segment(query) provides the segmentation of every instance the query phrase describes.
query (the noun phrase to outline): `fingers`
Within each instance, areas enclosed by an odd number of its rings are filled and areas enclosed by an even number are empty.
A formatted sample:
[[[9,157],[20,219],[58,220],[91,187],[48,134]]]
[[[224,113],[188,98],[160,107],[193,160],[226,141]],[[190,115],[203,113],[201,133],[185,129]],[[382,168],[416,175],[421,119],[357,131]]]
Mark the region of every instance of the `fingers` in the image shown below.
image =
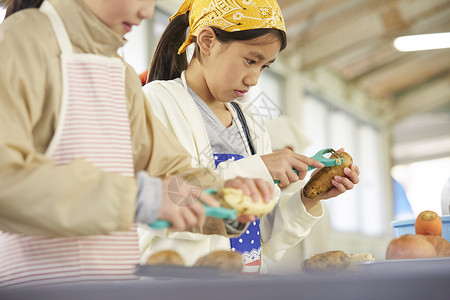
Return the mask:
[[[199,203],[196,203],[188,207],[173,207],[170,214],[166,218],[171,224],[170,228],[177,231],[184,230],[189,227],[196,226],[203,226],[206,220],[205,209],[203,205]]]
[[[300,177],[292,168],[290,171],[289,169],[287,173],[286,171],[286,176],[289,181],[288,184],[294,182],[298,181],[300,178]],[[301,172],[297,170],[301,177],[304,177]],[[306,170],[305,173],[304,171],[305,175],[306,175]]]
[[[240,189],[244,194],[251,195],[251,191],[250,187],[246,185],[243,181],[243,178],[239,177],[236,177],[236,178],[225,181],[224,186],[225,187],[229,187],[237,189]]]
[[[350,168],[346,168],[345,167],[344,172],[349,180],[350,180],[352,185],[358,184],[360,180],[359,179],[359,168],[355,165],[351,165],[351,167]]]
[[[296,160],[302,162],[303,164],[303,168],[307,170],[308,168],[308,166],[312,166],[316,168],[323,168],[325,165],[317,160],[312,158],[301,155],[297,155]],[[296,166],[298,165],[293,165]],[[305,166],[306,164],[306,168]]]
[[[324,195],[323,199],[327,199],[333,197],[335,197],[345,192],[354,188],[355,184],[359,184],[359,170],[357,166],[352,167],[350,168],[347,167],[343,170],[347,177],[336,176],[332,179],[332,183],[334,187],[334,188],[330,190]]]
[[[278,175],[276,175],[276,179],[274,176],[274,180],[278,180],[279,181],[278,186],[282,188],[288,186],[290,184],[290,180],[286,174],[287,173],[282,173]],[[298,179],[298,176],[297,177]]]
[[[256,219],[256,217],[252,215],[239,215],[236,220],[240,222],[241,223],[245,223],[254,222]]]
[[[344,191],[349,190],[353,189],[355,184],[359,183],[359,177],[356,171],[354,171],[347,167],[344,170],[344,172],[347,177],[335,176],[332,180],[333,185],[341,192],[346,192]]]
[[[171,223],[170,228],[176,230],[182,230],[186,228],[187,227],[181,213],[177,210],[173,209],[166,217],[162,217]]]
[[[308,171],[308,167],[311,166],[319,169],[324,167],[325,165],[317,160],[298,154],[295,153],[295,157],[294,155],[295,160],[293,162],[292,167],[298,170],[298,176],[296,180],[290,182],[294,182],[300,179],[300,180],[305,178]]]
[[[349,190],[353,188],[353,183],[349,180],[340,176],[335,176],[332,180],[332,182],[333,186],[337,189],[339,193],[338,194],[344,193],[347,190]]]
[[[247,178],[237,177],[226,181],[224,187],[231,187],[242,190],[243,193],[251,196],[254,202],[260,202],[260,194],[263,199],[263,201],[268,202],[273,199],[273,189],[271,185],[267,182],[261,179],[253,179]]]
[[[258,190],[262,197],[264,202],[266,203],[270,202],[273,198],[274,196],[274,192],[272,186],[267,182],[263,180],[259,179],[257,180],[256,181],[256,185],[258,189]],[[259,198],[258,196],[258,200],[259,202]]]
[[[206,219],[205,210],[203,203],[213,207],[218,207],[219,203],[214,198],[214,197],[205,193],[198,187],[194,185],[186,184],[179,185],[175,193],[170,188],[169,182],[173,182],[177,178],[171,177],[163,179],[163,197],[161,201],[161,207],[158,215],[158,219],[166,220],[171,223],[170,228],[174,230],[184,230],[188,227],[200,225],[204,224]]]
[[[218,201],[211,195],[208,194],[204,192],[202,192],[198,197],[199,200],[205,204],[212,207],[219,207],[220,205]]]
[[[356,165],[352,165],[344,169],[345,177],[335,176],[332,180],[333,188],[324,193],[321,197],[321,199],[327,199],[335,197],[349,190],[353,189],[355,185],[359,183],[359,169]]]
[[[194,219],[190,219],[188,223],[191,226],[203,226],[206,220],[206,214],[204,205],[203,205],[200,203],[195,203],[191,208],[190,206],[190,211],[193,213],[194,217]]]
[[[352,164],[350,167],[350,169],[356,173],[358,175],[360,174],[359,167],[356,165]]]

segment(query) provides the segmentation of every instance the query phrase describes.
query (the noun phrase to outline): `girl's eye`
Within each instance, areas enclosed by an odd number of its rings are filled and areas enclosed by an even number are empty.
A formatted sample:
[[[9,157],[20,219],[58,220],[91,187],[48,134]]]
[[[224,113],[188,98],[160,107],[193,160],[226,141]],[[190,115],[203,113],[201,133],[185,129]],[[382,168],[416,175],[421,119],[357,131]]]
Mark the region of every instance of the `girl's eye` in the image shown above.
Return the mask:
[[[261,69],[263,70],[268,69],[270,69],[270,66],[269,65],[265,65],[264,66],[263,65]]]
[[[252,65],[255,64],[255,61],[250,59],[246,59],[246,61],[248,65]]]

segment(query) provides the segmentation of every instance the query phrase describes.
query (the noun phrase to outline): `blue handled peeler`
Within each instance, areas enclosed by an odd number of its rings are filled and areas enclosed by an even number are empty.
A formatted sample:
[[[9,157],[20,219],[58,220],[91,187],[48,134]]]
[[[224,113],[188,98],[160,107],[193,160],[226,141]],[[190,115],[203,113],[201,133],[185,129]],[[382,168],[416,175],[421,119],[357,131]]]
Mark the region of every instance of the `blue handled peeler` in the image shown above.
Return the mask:
[[[233,220],[237,218],[237,211],[233,209],[229,209],[222,207],[211,207],[207,205],[204,205],[206,214],[208,216],[225,219],[233,219]],[[151,227],[155,229],[163,229],[169,227],[170,227],[170,222],[169,222],[165,220],[156,220],[156,221],[148,225]],[[214,189],[204,189],[205,193],[212,195],[217,193],[218,192]]]
[[[339,154],[331,148],[326,148],[319,151],[314,155],[315,156],[310,157],[322,163],[327,167],[338,165],[343,164],[341,163],[345,160],[343,158],[339,156]],[[325,158],[324,155],[328,153],[330,153],[336,158]],[[308,166],[308,171],[315,169],[316,167],[312,166]],[[281,182],[278,180],[274,180],[275,185]],[[296,174],[298,175],[298,171],[299,170],[293,169]]]

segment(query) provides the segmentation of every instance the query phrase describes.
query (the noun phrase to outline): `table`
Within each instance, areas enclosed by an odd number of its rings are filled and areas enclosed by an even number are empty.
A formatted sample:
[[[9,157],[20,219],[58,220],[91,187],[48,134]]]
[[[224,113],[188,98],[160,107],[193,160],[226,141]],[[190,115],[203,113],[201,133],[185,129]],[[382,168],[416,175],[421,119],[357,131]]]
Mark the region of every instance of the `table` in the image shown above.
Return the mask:
[[[209,273],[206,277],[204,272],[196,272],[195,268],[189,276],[171,277],[170,275],[145,277],[138,281],[82,285],[78,286],[12,289],[0,291],[0,300],[19,299],[61,299],[65,300],[80,299],[103,299],[107,300],[120,299],[132,300],[137,299],[180,299],[187,300],[212,299],[216,300],[263,299],[331,299],[335,300],[362,299],[430,299],[434,300],[443,299],[450,300],[450,258],[433,259],[390,261],[381,261],[359,265],[359,270],[333,274],[311,275],[302,274],[292,275],[254,275]]]

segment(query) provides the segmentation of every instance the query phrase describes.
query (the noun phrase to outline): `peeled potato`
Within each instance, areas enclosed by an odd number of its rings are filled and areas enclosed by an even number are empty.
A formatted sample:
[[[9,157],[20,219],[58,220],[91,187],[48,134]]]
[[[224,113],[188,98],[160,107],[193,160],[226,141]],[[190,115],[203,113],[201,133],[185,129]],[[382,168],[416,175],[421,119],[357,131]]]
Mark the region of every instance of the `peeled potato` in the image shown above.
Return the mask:
[[[236,272],[238,273],[242,271],[243,267],[242,257],[239,253],[230,251],[222,250],[212,252],[200,258],[195,262],[194,266],[201,266],[214,267],[218,269],[223,272]]]
[[[304,196],[311,199],[315,199],[333,187],[331,180],[336,176],[345,177],[344,168],[346,167],[350,167],[353,162],[352,157],[348,153],[344,152],[335,153],[345,159],[340,165],[325,167],[316,172],[310,179],[303,189]]]
[[[176,251],[170,250],[164,250],[155,253],[150,256],[147,261],[147,264],[152,265],[175,265],[184,266],[184,261],[182,257]]]
[[[241,190],[233,188],[223,188],[218,194],[218,199],[223,207],[228,208],[235,209],[239,215],[250,215],[261,216],[270,212],[274,207],[276,203],[275,199],[273,199],[269,202],[265,203],[262,198],[258,202],[254,202],[251,196],[244,194]]]
[[[369,261],[374,261],[375,259],[374,255],[370,253],[351,253],[349,256],[350,260],[352,264],[356,264]]]

